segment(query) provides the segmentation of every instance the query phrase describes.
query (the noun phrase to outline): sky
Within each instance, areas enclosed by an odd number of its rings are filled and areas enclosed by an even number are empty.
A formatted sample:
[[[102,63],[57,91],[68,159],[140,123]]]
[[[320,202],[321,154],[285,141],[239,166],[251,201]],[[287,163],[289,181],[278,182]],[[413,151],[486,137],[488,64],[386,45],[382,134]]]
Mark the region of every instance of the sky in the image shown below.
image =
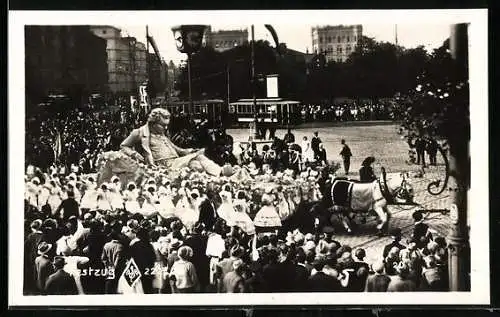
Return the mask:
[[[410,49],[421,45],[425,46],[428,50],[441,46],[444,40],[448,38],[450,30],[450,25],[446,23],[438,24],[397,24],[398,44]],[[294,25],[282,24],[272,24],[276,31],[280,42],[286,44],[288,48],[303,52],[307,49],[312,52],[311,28],[317,25]],[[186,60],[186,55],[179,52],[176,49],[171,28],[173,25],[164,24],[166,25],[154,25],[148,26],[150,35],[154,37],[161,55],[167,62],[173,60],[176,65],[182,60]],[[363,35],[375,38],[374,40],[394,43],[396,24],[382,23],[375,24],[363,24]],[[122,36],[128,35],[136,37],[140,42],[145,42],[146,32],[146,25],[115,25],[122,30]],[[263,25],[255,24],[255,40],[268,40],[273,46],[274,43],[271,35]],[[240,24],[212,24],[212,31],[223,30],[248,29],[250,38],[250,25]]]

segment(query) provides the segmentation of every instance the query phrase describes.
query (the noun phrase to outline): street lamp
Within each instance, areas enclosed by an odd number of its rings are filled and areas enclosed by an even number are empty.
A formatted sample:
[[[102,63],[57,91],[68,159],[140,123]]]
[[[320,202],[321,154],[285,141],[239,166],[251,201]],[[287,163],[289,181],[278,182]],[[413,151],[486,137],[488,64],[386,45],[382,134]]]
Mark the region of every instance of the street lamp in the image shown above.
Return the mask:
[[[189,102],[188,113],[191,114],[193,105],[192,97],[191,78],[191,58],[192,54],[198,52],[201,48],[203,36],[205,31],[208,27],[207,25],[181,25],[172,27],[172,30],[178,51],[187,54],[188,78]]]

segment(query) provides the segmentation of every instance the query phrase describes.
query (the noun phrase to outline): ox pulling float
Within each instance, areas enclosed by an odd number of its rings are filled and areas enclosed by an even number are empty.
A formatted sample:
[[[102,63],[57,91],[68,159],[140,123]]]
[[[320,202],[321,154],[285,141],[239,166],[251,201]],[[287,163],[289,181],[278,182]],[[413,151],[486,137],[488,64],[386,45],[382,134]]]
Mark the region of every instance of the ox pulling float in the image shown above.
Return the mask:
[[[322,189],[323,197],[319,203],[318,207],[340,217],[344,226],[348,233],[352,233],[353,215],[360,214],[365,218],[371,213],[375,213],[379,220],[377,228],[380,235],[388,230],[388,222],[390,218],[390,213],[388,209],[388,205],[418,205],[413,202],[414,192],[408,173],[386,173],[384,168],[382,168],[382,175],[378,179],[368,183],[362,183],[346,179],[336,178],[326,182]]]

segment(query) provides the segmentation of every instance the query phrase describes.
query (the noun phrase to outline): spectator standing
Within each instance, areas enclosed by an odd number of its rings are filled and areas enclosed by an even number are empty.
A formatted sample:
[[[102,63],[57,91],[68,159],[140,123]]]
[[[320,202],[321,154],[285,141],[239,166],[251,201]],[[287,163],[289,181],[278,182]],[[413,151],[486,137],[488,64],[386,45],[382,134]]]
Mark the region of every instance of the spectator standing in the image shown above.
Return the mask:
[[[350,159],[352,155],[352,153],[349,147],[346,143],[344,139],[342,139],[341,141],[342,147],[342,151],[341,149],[340,156],[342,157],[344,166],[345,175],[348,175],[349,173],[350,163]]]
[[[45,290],[47,295],[77,295],[78,291],[76,283],[74,278],[68,272],[64,271],[64,267],[66,263],[63,257],[56,256],[53,261],[53,266],[56,272],[49,276],[46,283]]]
[[[430,137],[427,141],[426,150],[429,156],[430,165],[436,166],[437,162],[436,158],[438,149],[438,144],[436,140],[434,138]]]
[[[387,291],[390,292],[412,292],[417,290],[415,284],[412,280],[408,278],[410,272],[409,268],[407,264],[403,262],[399,262],[395,267],[397,275],[392,278],[388,286]]]
[[[67,199],[63,200],[59,207],[57,209],[55,213],[63,222],[66,222],[71,216],[79,217],[79,205],[77,201],[75,199],[75,193],[72,191],[68,191],[67,194]],[[62,209],[62,213],[61,215],[61,211]]]
[[[426,143],[424,139],[423,138],[419,136],[416,140],[415,143],[415,149],[417,153],[417,164],[422,164],[423,168],[424,167],[426,166],[425,161],[425,155],[424,155],[426,147]]]
[[[373,275],[368,276],[366,283],[365,292],[386,292],[389,284],[391,280],[389,276],[384,273],[384,265],[383,261],[378,261],[372,265],[374,273]]]
[[[316,157],[319,150],[319,144],[322,143],[322,142],[318,135],[318,132],[316,131],[313,136],[311,140],[311,149],[312,149],[314,153],[314,157]]]
[[[246,293],[245,286],[245,281],[243,277],[243,273],[245,269],[245,265],[241,259],[238,259],[232,262],[232,266],[233,270],[227,273],[224,277],[222,283],[222,293]]]
[[[199,282],[196,270],[193,264],[189,261],[193,255],[193,250],[188,246],[184,246],[179,249],[178,254],[179,258],[173,265],[171,271],[170,276],[172,280],[172,293],[194,293],[199,292],[200,288]]]
[[[54,273],[54,269],[52,265],[52,244],[47,243],[43,241],[38,246],[38,252],[39,256],[35,260],[35,273],[37,285],[38,290],[39,294],[46,294],[46,283],[49,276]]]
[[[320,143],[318,147],[319,147],[317,152],[316,161],[320,164],[324,166],[328,164],[327,157],[326,149],[324,148],[323,143]]]
[[[401,229],[399,228],[395,228],[391,230],[391,237],[393,241],[384,247],[383,252],[383,258],[386,258],[390,251],[393,247],[397,247],[400,250],[405,249],[405,246],[404,246],[400,243],[401,239]]]
[[[287,133],[284,137],[284,142],[289,145],[290,144],[296,143],[295,142],[295,137],[290,128],[289,128]]]

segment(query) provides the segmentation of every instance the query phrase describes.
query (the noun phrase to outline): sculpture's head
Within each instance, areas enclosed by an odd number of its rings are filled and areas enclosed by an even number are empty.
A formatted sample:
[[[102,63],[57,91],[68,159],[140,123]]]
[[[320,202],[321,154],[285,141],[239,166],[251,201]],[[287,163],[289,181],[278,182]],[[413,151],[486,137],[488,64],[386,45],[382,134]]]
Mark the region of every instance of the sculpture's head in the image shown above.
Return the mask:
[[[151,111],[149,115],[148,120],[149,125],[154,127],[155,128],[160,130],[163,131],[167,129],[170,122],[170,112],[166,109],[160,108],[156,108]]]

